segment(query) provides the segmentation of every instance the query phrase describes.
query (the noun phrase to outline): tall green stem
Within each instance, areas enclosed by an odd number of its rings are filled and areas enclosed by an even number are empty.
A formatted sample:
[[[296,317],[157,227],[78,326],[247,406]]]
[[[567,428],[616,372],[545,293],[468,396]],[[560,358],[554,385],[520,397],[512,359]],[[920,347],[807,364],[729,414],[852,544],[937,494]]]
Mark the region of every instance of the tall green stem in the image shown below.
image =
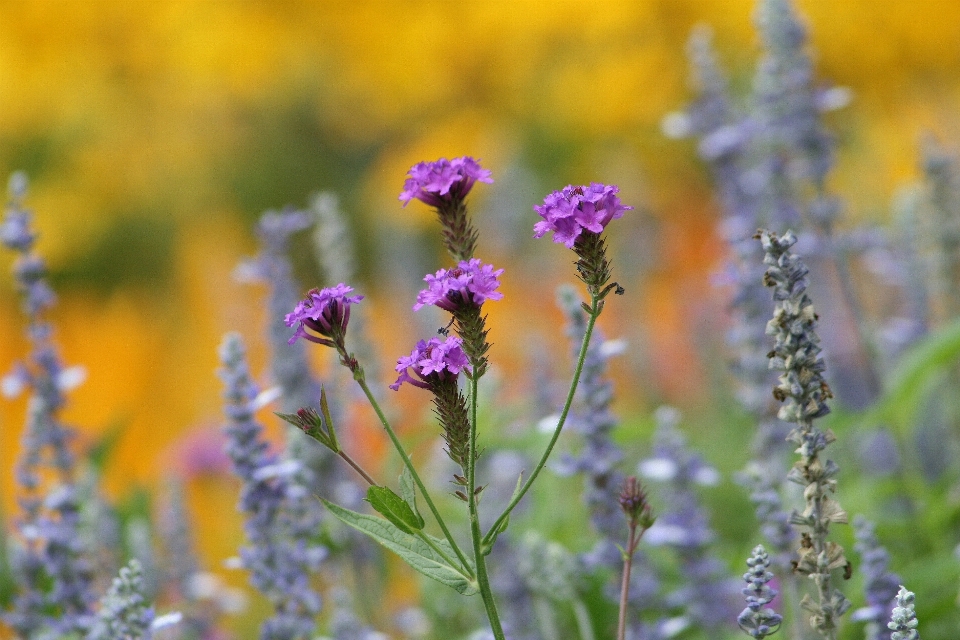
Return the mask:
[[[485,536],[484,543],[489,544],[498,533],[506,519],[530,488],[545,465],[558,439],[570,411],[582,371],[592,333],[601,309],[598,296],[593,296],[587,325],[580,349],[572,382],[555,431],[543,455],[527,481],[515,495]]]
[[[468,503],[472,542],[476,567],[476,574],[481,594],[494,636],[496,640],[506,640],[499,617],[494,596],[489,583],[482,543],[482,535],[480,527],[478,509],[478,500],[475,473],[476,467],[477,413],[478,376],[470,376],[470,402],[471,406],[470,425],[470,442],[467,461]]]
[[[463,570],[471,577],[473,577],[469,562],[457,544],[437,509],[413,464],[382,411],[378,403],[366,383],[361,370],[353,374],[355,379],[365,394],[406,467],[410,472],[413,479],[419,489],[424,500],[433,514],[445,537],[455,552],[462,565]]]

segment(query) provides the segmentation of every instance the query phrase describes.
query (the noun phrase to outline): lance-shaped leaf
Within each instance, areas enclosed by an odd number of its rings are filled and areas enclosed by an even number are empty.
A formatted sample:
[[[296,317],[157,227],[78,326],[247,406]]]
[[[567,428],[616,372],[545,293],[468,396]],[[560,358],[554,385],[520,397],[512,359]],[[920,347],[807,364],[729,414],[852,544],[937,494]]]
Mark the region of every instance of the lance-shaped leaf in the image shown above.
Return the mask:
[[[321,499],[325,506],[342,522],[368,535],[380,544],[398,555],[417,571],[454,589],[464,595],[472,595],[479,592],[477,583],[468,577],[427,543],[412,534],[406,533],[390,522],[381,518],[358,513]],[[457,556],[448,542],[427,535],[433,545],[439,549],[450,559]]]
[[[424,526],[424,520],[398,495],[389,488],[375,485],[368,488],[366,499],[375,510],[405,533],[410,533],[421,530]]]
[[[399,479],[400,494],[403,499],[412,510],[419,522],[418,529],[422,529],[425,525],[424,521],[417,508],[416,503],[416,492],[413,477],[408,467],[404,466]]]

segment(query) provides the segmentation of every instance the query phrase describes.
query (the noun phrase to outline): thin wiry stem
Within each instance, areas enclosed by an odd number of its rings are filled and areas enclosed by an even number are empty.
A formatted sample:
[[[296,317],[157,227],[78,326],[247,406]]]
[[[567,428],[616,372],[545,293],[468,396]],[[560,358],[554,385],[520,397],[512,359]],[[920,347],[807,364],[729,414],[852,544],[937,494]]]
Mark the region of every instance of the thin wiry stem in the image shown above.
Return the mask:
[[[484,539],[484,544],[489,544],[499,531],[510,514],[530,488],[544,467],[552,451],[558,440],[571,408],[577,387],[582,373],[587,351],[594,327],[602,309],[601,303],[598,295],[594,295],[588,312],[589,318],[581,345],[575,370],[571,385],[555,431],[540,460],[528,479],[521,488],[514,496],[501,514],[490,528]]]

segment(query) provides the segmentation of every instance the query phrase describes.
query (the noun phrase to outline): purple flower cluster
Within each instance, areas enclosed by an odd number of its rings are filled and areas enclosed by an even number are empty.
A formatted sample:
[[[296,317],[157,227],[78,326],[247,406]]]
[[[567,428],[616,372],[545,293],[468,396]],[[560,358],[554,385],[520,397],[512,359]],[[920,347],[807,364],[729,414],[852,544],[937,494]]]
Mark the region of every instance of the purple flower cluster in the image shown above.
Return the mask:
[[[430,381],[443,380],[449,375],[456,377],[462,370],[468,372],[472,370],[467,357],[462,348],[462,340],[454,336],[450,336],[443,340],[435,337],[428,341],[420,340],[409,356],[399,357],[396,370],[400,375],[394,384],[390,385],[390,389],[397,390],[405,382],[427,389],[431,388]],[[408,372],[411,367],[420,380],[411,377]]]
[[[495,291],[500,285],[498,278],[504,269],[494,270],[493,265],[485,264],[475,258],[468,261],[461,261],[456,269],[441,269],[434,275],[427,275],[424,279],[429,288],[419,291],[417,302],[413,307],[414,312],[427,305],[435,305],[452,313],[465,304],[480,306],[487,300],[500,300],[504,295]]]
[[[543,220],[534,225],[534,238],[541,238],[548,230],[554,233],[554,242],[564,244],[569,248],[573,248],[575,243],[584,231],[600,234],[612,219],[622,218],[623,212],[634,208],[622,204],[618,196],[619,188],[614,185],[605,185],[601,183],[592,183],[588,186],[577,186],[569,185],[560,191],[554,191],[545,198],[543,205],[535,206],[534,210]]]
[[[296,333],[288,340],[291,345],[300,337],[327,346],[335,346],[333,342],[311,335],[304,330],[308,328],[321,335],[335,339],[342,338],[350,317],[350,305],[358,303],[363,299],[363,295],[349,296],[353,288],[340,282],[337,286],[320,290],[312,289],[306,298],[298,302],[293,312],[285,316],[285,322],[288,327],[297,326]]]
[[[449,159],[441,158],[434,162],[419,162],[408,171],[409,178],[405,181],[404,188],[399,198],[405,205],[414,199],[418,199],[431,206],[440,208],[454,201],[461,200],[468,194],[476,182],[492,183],[491,172],[481,168],[478,162],[471,157],[466,156]]]

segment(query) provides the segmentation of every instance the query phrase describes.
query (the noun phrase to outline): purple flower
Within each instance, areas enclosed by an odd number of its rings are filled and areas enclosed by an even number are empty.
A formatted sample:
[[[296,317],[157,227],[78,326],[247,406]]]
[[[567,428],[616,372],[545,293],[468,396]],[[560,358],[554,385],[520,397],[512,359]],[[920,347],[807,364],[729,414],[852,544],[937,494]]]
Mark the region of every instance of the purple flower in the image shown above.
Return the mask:
[[[492,183],[491,172],[481,168],[478,162],[471,157],[465,156],[449,160],[442,158],[434,162],[421,162],[413,166],[408,172],[409,178],[405,181],[404,188],[399,198],[405,205],[414,199],[418,199],[431,206],[439,208],[456,200],[461,200],[468,194],[475,182]]]
[[[450,335],[443,341],[435,337],[428,341],[420,340],[409,356],[400,357],[395,369],[400,375],[394,384],[390,385],[390,389],[397,390],[405,381],[427,390],[431,388],[431,382],[443,380],[450,376],[456,377],[461,371],[472,371],[469,361],[462,348],[462,339]],[[411,367],[419,380],[412,377],[408,372]]]
[[[623,212],[634,208],[622,204],[617,194],[619,190],[618,186],[592,182],[588,187],[569,185],[560,191],[555,191],[546,197],[543,205],[533,207],[543,220],[534,225],[534,238],[540,238],[548,231],[554,231],[554,241],[572,248],[583,231],[599,234],[612,219],[622,218]]]
[[[296,333],[287,341],[292,344],[301,337],[316,343],[335,347],[335,343],[309,334],[304,330],[308,328],[319,334],[336,340],[341,339],[348,323],[350,314],[350,305],[360,302],[364,296],[347,296],[354,289],[349,286],[341,283],[334,287],[320,290],[312,289],[306,298],[298,302],[293,312],[285,316],[285,322],[288,327],[297,326]]]
[[[471,304],[478,307],[488,300],[501,300],[503,295],[495,291],[500,285],[498,278],[504,269],[494,270],[493,265],[485,264],[475,258],[468,261],[461,261],[456,269],[440,269],[435,275],[427,275],[424,279],[429,288],[419,291],[417,302],[413,307],[414,312],[427,305],[435,305],[452,313],[464,304]]]

